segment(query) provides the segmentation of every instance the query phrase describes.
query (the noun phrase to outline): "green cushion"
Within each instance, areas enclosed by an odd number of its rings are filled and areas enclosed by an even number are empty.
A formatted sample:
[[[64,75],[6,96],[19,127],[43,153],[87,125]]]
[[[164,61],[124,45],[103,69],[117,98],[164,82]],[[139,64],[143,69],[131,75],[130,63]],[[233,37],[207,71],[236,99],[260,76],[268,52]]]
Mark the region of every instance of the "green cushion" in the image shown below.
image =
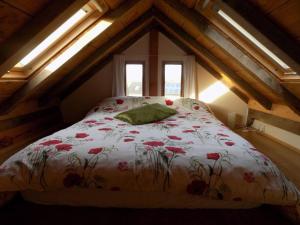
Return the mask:
[[[166,118],[177,113],[177,111],[166,106],[156,103],[154,104],[148,104],[144,106],[132,109],[125,112],[122,112],[114,117],[118,119],[129,123],[133,125],[139,125],[153,122],[161,120]]]

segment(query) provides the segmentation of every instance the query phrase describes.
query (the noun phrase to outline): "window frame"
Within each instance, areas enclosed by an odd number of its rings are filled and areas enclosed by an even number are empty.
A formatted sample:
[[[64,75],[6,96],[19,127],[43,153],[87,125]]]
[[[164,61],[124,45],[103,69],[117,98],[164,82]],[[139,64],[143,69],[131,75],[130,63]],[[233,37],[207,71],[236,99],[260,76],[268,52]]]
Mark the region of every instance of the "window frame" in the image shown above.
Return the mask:
[[[177,60],[166,60],[162,61],[162,86],[161,88],[162,96],[165,96],[165,65],[169,64],[170,65],[181,65],[181,78],[180,93],[180,97],[183,97],[184,91],[184,65],[183,61]]]
[[[126,66],[128,65],[137,64],[141,64],[142,66],[142,96],[145,96],[145,61],[143,60],[126,60],[124,66],[124,88],[125,96],[130,96],[128,95],[127,94],[127,81],[126,77],[127,79]]]

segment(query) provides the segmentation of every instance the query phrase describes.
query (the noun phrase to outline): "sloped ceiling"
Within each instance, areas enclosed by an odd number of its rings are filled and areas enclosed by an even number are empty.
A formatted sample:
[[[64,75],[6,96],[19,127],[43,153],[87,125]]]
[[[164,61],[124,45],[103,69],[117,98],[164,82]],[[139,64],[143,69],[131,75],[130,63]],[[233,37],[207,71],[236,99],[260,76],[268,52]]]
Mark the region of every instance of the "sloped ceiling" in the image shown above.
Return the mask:
[[[195,54],[198,62],[208,69],[211,73],[220,79],[239,95],[243,100],[254,99],[264,107],[270,109],[273,103],[285,104],[299,114],[300,110],[300,83],[295,79],[288,82],[280,80],[273,72],[261,65],[259,60],[250,55],[232,38],[220,30],[208,15],[201,11],[208,3],[212,4],[216,1],[170,0],[162,0],[158,1],[148,0],[133,0],[125,1],[116,0],[112,1],[102,1],[109,9],[101,18],[108,20],[114,20],[113,24],[56,71],[51,74],[34,74],[27,79],[0,78],[0,113],[7,113],[20,103],[30,99],[35,99],[44,104],[64,98],[89,78],[107,62],[111,59],[112,55],[125,48],[151,29],[158,29],[169,37],[181,47]],[[3,14],[6,18],[0,25],[0,63],[0,71],[3,75],[36,45],[41,27],[49,25],[58,15],[67,17],[88,1],[78,1],[66,0],[58,1],[51,8],[60,7],[60,13],[49,13],[47,20],[39,21],[48,6],[46,1],[35,1],[31,0],[23,1],[0,1],[0,18]],[[299,7],[295,1],[283,0],[279,3],[269,4],[262,0],[257,1],[249,0],[247,4],[257,8],[281,30],[285,30],[288,37],[293,39],[295,43],[299,42],[299,26],[292,25],[299,20],[299,11],[291,9],[290,6]],[[282,22],[277,11],[288,9],[291,19]],[[233,5],[232,1],[224,0],[224,4]],[[32,29],[30,37],[24,30]],[[19,46],[13,46],[17,39]],[[31,24],[38,24],[33,29]]]

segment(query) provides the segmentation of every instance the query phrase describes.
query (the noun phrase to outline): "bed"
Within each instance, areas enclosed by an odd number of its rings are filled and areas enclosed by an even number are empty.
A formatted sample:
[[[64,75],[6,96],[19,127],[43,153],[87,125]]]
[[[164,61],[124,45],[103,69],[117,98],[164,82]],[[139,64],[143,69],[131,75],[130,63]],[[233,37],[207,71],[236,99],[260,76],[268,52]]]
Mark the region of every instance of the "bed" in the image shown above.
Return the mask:
[[[59,204],[80,206],[148,208],[250,208],[265,204],[285,206],[294,206],[298,204],[299,198],[299,192],[293,183],[288,180],[273,163],[270,159],[258,151],[248,142],[229,129],[216,119],[205,104],[197,100],[186,98],[172,100],[161,97],[117,97],[106,99],[93,108],[83,120],[65,129],[37,141],[18,152],[5,161],[0,167],[0,189],[1,193],[20,192],[26,200],[43,204]],[[150,103],[160,103],[177,110],[177,114],[164,120],[148,124],[134,126],[114,118],[118,113]]]

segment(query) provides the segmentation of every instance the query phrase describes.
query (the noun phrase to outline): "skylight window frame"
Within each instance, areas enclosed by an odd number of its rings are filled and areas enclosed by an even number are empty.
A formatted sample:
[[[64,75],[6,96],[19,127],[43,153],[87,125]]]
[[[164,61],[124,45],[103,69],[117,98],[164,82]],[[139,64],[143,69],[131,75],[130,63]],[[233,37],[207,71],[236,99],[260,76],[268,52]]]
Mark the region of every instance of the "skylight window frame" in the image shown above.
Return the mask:
[[[162,61],[162,84],[161,88],[162,96],[165,96],[165,65],[181,65],[181,79],[180,96],[178,97],[183,97],[184,93],[184,62],[182,61],[173,61],[167,60],[169,61]]]
[[[220,22],[223,30],[225,25],[227,31],[230,30],[230,35],[233,31],[239,38],[238,45],[240,45],[240,41],[244,42],[243,47],[247,52],[251,54],[254,58],[258,60],[259,64],[266,68],[272,73],[276,75],[280,79],[284,79],[288,77],[300,76],[298,75],[288,75],[287,73],[297,73],[286,60],[283,59],[274,52],[270,50],[271,47],[260,40],[260,38],[256,38],[253,34],[253,28],[249,29],[244,27],[245,23],[247,24],[247,22],[241,21],[236,21],[235,14],[231,12],[231,10],[228,11],[228,8],[222,6],[221,8],[217,7],[216,8],[212,8],[214,12],[218,15],[217,20],[220,25]],[[278,59],[282,62],[288,66],[284,67],[277,61],[267,53],[254,42],[251,40],[242,32],[235,26],[227,20],[222,16],[220,15],[220,11],[230,18],[236,24],[244,30],[254,38],[257,42],[274,55]],[[245,42],[250,44],[246,44],[246,49],[245,46]],[[259,54],[259,59],[256,58]],[[251,48],[249,51],[249,46]],[[253,54],[254,51],[254,56]]]
[[[128,96],[130,95],[127,95],[127,82],[126,77],[127,79],[126,69],[126,65],[135,64],[141,64],[142,66],[142,96],[145,96],[146,86],[146,82],[145,75],[146,77],[145,65],[146,65],[145,61],[141,60],[127,60],[125,61],[124,70],[125,68],[124,77],[124,87],[125,95]]]
[[[87,13],[79,20],[66,32],[62,35],[44,50],[36,57],[30,62],[26,65],[22,67],[14,67],[5,75],[3,75],[9,78],[14,76],[13,75],[13,74],[18,73],[18,74],[23,73],[25,79],[26,78],[28,77],[32,74],[38,69],[47,61],[52,57],[56,55],[59,51],[71,42],[73,40],[69,40],[69,36],[75,36],[70,34],[76,33],[75,30],[82,26],[85,27],[81,30],[87,30],[85,29],[91,25],[92,24],[87,23],[87,25],[85,25],[87,20],[91,17],[93,18],[93,22],[98,19],[101,15],[91,4],[87,3],[86,5],[81,8],[81,10],[83,10]],[[67,19],[58,26],[57,28],[61,26],[62,24],[68,20],[69,19]],[[44,40],[47,38],[46,36]]]

